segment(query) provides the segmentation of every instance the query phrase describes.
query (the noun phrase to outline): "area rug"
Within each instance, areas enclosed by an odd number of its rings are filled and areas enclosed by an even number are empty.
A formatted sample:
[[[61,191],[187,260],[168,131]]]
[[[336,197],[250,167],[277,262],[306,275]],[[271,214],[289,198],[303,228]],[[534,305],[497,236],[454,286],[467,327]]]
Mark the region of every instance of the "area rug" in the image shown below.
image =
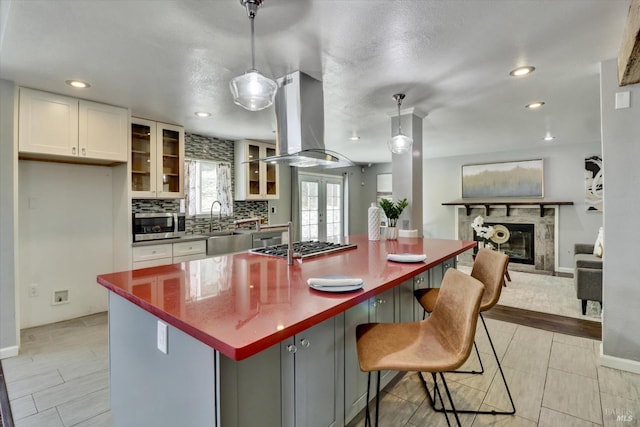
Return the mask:
[[[521,272],[509,270],[511,281],[507,282],[507,286],[502,288],[502,292],[498,304],[505,306],[570,317],[586,320],[601,321],[601,309],[599,303],[588,301],[586,315],[581,314],[581,301],[576,296],[573,278]],[[468,274],[472,271],[470,266],[458,265],[458,269]]]

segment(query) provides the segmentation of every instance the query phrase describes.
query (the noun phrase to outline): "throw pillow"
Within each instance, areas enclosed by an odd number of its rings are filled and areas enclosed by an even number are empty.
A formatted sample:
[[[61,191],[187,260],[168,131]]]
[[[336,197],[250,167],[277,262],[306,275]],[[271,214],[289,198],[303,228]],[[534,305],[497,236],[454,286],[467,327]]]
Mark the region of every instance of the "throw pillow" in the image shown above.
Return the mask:
[[[603,227],[600,227],[594,247],[593,255],[597,256],[598,257],[603,257],[604,248],[603,247],[603,242],[604,236]]]

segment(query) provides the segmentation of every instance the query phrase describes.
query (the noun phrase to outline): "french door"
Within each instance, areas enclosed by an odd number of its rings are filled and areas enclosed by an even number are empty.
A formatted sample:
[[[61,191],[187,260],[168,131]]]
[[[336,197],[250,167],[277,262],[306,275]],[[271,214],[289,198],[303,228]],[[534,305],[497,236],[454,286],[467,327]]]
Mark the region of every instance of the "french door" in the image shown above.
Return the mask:
[[[328,241],[339,239],[343,231],[343,188],[342,178],[330,175],[309,174],[299,173],[301,232],[301,241],[311,240]]]

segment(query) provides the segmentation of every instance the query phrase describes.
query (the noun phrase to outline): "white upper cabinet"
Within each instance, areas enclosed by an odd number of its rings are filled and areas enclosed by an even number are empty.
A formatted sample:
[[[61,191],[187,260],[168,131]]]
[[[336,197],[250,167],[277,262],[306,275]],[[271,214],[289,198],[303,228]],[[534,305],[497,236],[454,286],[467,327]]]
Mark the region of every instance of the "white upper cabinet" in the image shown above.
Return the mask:
[[[68,160],[73,162],[104,163],[127,162],[127,138],[128,113],[127,109],[30,89],[19,88],[19,117],[18,136],[20,157],[62,160]]]
[[[131,121],[131,189],[133,198],[184,198],[184,131],[182,127],[133,117]]]
[[[256,160],[266,157],[274,156],[276,153],[275,145],[268,143],[246,140],[235,142],[235,169],[236,173],[235,200],[266,200],[279,198],[279,187],[278,183],[279,165],[261,162]]]

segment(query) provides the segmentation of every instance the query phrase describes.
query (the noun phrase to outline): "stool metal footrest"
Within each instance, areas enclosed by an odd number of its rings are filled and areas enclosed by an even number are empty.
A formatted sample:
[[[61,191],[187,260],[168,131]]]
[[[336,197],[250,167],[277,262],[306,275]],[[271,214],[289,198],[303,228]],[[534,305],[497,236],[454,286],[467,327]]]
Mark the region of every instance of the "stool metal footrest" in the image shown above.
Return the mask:
[[[482,321],[484,327],[496,361],[511,404],[511,411],[497,411],[493,410],[489,411],[458,409],[449,409],[445,408],[444,404],[441,400],[441,407],[436,407],[436,400],[435,402],[436,393],[439,394],[437,384],[434,380],[434,392],[432,396],[426,383],[420,372],[419,374],[424,386],[431,406],[435,411],[447,413],[455,411],[455,413],[485,414],[492,415],[512,415],[516,413],[516,408],[507,383],[506,378],[502,369],[501,364],[491,338],[484,318],[480,312],[480,318]],[[449,371],[452,372],[461,372],[459,371]]]

